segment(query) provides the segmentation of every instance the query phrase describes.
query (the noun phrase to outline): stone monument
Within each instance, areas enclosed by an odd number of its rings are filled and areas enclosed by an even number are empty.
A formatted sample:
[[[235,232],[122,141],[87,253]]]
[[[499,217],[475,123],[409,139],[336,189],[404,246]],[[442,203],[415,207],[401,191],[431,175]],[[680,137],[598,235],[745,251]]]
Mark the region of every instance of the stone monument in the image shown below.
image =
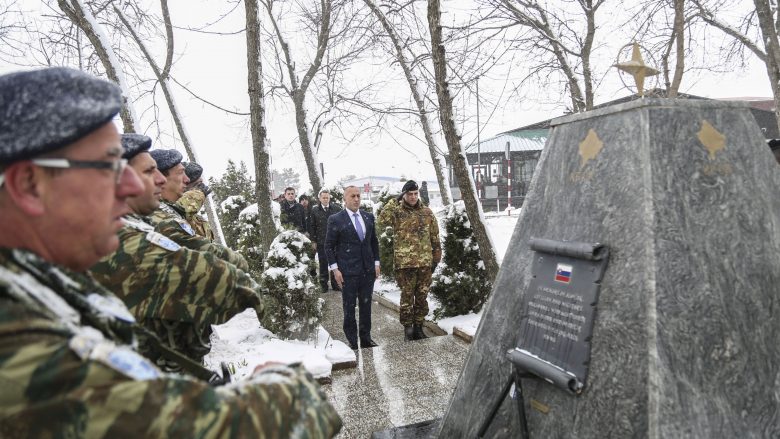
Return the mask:
[[[521,437],[522,426],[517,403],[521,403],[530,438],[649,438],[780,437],[780,171],[747,107],[740,103],[699,100],[644,99],[554,120],[550,135],[479,328],[437,436],[443,438],[474,438],[489,417],[492,403],[500,396],[514,367],[507,354],[517,346],[521,320],[529,318],[528,295],[534,276],[547,275],[531,272],[537,253],[531,247],[532,239],[593,243],[609,248],[609,263],[599,282],[600,290],[594,312],[585,379],[574,392],[538,378],[521,378],[522,398],[513,389],[501,402],[483,437]],[[577,276],[576,268],[558,266],[558,277]]]

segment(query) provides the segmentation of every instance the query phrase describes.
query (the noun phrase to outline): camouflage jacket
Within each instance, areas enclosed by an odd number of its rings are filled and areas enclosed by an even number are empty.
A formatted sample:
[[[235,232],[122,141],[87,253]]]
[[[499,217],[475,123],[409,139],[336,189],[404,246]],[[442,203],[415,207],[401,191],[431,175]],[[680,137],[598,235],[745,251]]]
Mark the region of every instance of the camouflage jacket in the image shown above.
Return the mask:
[[[207,342],[210,325],[223,323],[246,308],[254,308],[262,317],[262,304],[257,283],[243,271],[209,253],[189,250],[158,233],[141,216],[131,215],[125,218],[125,226],[119,232],[120,245],[116,252],[104,258],[89,270],[95,279],[123,300],[137,320],[158,335],[169,347],[181,351],[197,361],[208,351]],[[172,334],[165,325],[171,323],[184,323],[183,328],[193,328],[194,334],[182,334],[182,324]],[[196,346],[199,341],[206,349]]]
[[[184,214],[184,218],[192,227],[197,235],[204,237],[214,243],[215,236],[207,220],[202,217],[199,213],[205,203],[206,195],[200,190],[189,190],[180,197],[175,204]]]
[[[165,375],[135,350],[133,317],[117,298],[87,276],[50,264],[28,251],[0,248],[0,437],[70,437],[77,438],[132,437],[270,437],[331,438],[340,430],[341,420],[310,375],[299,366],[267,368],[249,380],[216,388],[187,376]]]
[[[159,209],[152,213],[149,219],[157,232],[169,238],[181,246],[193,250],[212,253],[219,258],[228,262],[245,271],[249,268],[246,259],[239,253],[218,243],[214,243],[204,237],[197,234],[191,224],[184,219],[182,211],[178,206],[162,201]],[[189,191],[201,193],[200,191]]]
[[[408,268],[429,267],[441,260],[441,245],[439,235],[438,221],[432,211],[418,200],[416,206],[410,206],[401,200],[397,207],[384,209],[380,215],[380,224],[393,228],[394,269]]]

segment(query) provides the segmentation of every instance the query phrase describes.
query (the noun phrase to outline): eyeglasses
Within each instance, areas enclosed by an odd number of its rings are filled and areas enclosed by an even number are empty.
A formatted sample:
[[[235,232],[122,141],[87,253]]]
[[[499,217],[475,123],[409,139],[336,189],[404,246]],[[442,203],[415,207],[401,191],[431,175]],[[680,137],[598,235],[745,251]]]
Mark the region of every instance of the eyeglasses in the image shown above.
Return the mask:
[[[122,159],[111,161],[94,161],[74,160],[62,158],[52,158],[50,159],[34,159],[30,161],[37,166],[47,168],[66,169],[70,168],[85,169],[101,169],[114,171],[115,176],[115,184],[119,184],[123,172],[127,165],[127,159]]]
[[[37,166],[47,168],[66,169],[70,168],[85,169],[101,169],[114,171],[115,176],[115,184],[119,184],[123,172],[127,165],[127,159],[122,159],[111,161],[94,161],[76,160],[61,158],[43,158],[41,159],[32,159],[31,162]],[[4,174],[0,174],[0,187],[2,187],[4,182]]]

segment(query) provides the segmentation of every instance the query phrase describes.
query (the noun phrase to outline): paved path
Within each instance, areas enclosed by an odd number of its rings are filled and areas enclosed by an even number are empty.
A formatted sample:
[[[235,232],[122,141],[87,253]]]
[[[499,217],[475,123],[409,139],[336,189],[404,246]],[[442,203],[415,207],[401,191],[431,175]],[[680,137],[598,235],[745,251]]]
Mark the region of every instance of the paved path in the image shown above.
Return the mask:
[[[337,438],[369,438],[372,432],[440,417],[444,414],[470,345],[452,336],[433,337],[425,340],[405,342],[397,313],[373,302],[372,307],[372,338],[380,345],[372,349],[363,349],[359,351],[357,368],[333,372],[333,383],[322,387],[344,421],[344,426]],[[343,317],[340,293],[331,291],[322,295],[326,299],[323,309],[323,325],[333,337],[346,343],[342,328]]]

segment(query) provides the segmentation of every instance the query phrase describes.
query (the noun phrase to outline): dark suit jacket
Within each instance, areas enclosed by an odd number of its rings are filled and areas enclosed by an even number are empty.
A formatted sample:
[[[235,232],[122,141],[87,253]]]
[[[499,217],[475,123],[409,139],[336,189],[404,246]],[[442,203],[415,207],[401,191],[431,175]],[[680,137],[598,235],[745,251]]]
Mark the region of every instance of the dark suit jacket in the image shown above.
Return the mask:
[[[344,275],[358,275],[370,271],[374,271],[375,261],[379,261],[379,254],[378,241],[375,231],[373,215],[359,210],[358,212],[362,217],[365,224],[365,238],[361,243],[350,217],[351,211],[345,209],[328,217],[328,224],[325,242],[325,250],[329,266],[337,262],[339,271]]]

